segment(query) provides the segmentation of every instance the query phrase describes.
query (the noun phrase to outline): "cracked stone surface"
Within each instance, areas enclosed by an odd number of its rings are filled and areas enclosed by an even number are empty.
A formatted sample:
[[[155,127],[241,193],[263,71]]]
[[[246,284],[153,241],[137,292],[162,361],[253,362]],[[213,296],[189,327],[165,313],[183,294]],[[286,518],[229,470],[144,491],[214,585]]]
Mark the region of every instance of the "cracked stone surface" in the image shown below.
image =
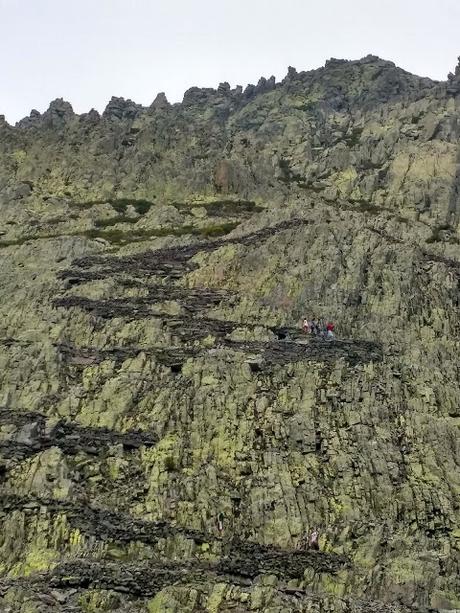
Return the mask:
[[[459,351],[460,327],[459,169],[460,67],[443,83],[414,76],[373,55],[358,61],[331,60],[314,72],[290,71],[280,84],[269,78],[247,88],[190,89],[181,104],[169,105],[162,95],[148,108],[114,97],[101,117],[95,112],[79,116],[62,100],[54,101],[43,116],[35,112],[14,127],[0,121],[0,609],[8,613],[178,613],[187,612],[442,613],[460,609],[460,420]],[[334,320],[337,334],[333,342],[304,335],[300,324],[304,316]],[[319,530],[319,552],[304,545],[313,527]]]

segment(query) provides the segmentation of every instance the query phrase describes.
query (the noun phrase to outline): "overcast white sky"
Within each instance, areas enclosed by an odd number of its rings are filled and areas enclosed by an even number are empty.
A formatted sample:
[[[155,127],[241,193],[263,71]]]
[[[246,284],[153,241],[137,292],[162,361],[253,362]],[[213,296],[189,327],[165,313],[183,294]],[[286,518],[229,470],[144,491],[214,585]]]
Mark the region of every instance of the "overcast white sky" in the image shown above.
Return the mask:
[[[460,0],[0,0],[0,111],[11,124],[28,114],[33,107],[44,112],[53,98],[62,97],[71,102],[76,112],[87,112],[92,107],[102,110],[112,95],[123,96],[148,106],[159,91],[165,91],[171,102],[180,101],[186,89],[194,85],[216,87],[220,81],[228,81],[232,85],[256,82],[260,76],[283,78],[291,64],[300,71],[319,67],[330,57],[356,59],[371,53],[394,61],[403,68],[424,76],[442,79],[453,69],[460,54]]]

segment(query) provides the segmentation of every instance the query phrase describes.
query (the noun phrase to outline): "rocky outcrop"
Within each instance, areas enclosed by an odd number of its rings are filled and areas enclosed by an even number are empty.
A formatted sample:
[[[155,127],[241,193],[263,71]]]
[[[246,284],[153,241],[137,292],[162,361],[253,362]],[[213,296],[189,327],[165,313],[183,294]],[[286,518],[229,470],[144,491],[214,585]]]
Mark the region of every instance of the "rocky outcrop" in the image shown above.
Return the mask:
[[[23,412],[17,413],[9,409],[0,409],[0,424],[7,424],[10,430],[9,434],[0,444],[0,452],[3,458],[22,459],[26,457],[54,447],[61,449],[66,454],[75,454],[81,452],[92,454],[98,454],[107,445],[120,445],[125,449],[137,449],[142,446],[151,447],[157,442],[155,437],[147,433],[137,432],[129,432],[121,434],[115,434],[107,429],[85,428],[60,420],[55,423],[51,420],[47,421],[44,415]]]
[[[64,100],[54,101],[44,115],[36,112],[13,128],[0,120],[0,249],[2,294],[0,304],[0,610],[12,613],[117,611],[121,613],[262,611],[384,613],[443,612],[460,608],[459,305],[460,288],[457,70],[444,84],[414,76],[373,55],[358,61],[330,60],[317,71],[301,72],[291,67],[283,82],[262,78],[257,85],[188,90],[182,103],[170,105],[161,93],[149,108],[113,97],[101,117],[95,110],[79,117]],[[305,336],[299,325],[304,317],[335,321],[336,339]],[[314,527],[319,531],[319,552],[305,546]]]

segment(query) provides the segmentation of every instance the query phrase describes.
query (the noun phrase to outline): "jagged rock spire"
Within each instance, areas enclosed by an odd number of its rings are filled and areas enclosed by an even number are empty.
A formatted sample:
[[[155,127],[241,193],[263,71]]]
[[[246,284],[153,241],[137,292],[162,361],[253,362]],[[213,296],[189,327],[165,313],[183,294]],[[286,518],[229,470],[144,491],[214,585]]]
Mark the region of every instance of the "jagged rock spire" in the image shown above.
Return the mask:
[[[460,94],[460,55],[458,58],[458,62],[455,68],[454,73],[450,72],[448,75],[447,92],[452,95],[456,96],[456,95]]]
[[[57,98],[51,102],[48,109],[43,116],[50,115],[56,115],[60,117],[75,115],[71,104],[62,98]]]
[[[133,119],[141,112],[143,107],[129,99],[126,100],[122,97],[117,97],[113,96],[105,109],[103,113],[103,117],[109,119]]]
[[[456,78],[460,77],[460,57],[459,55],[457,65],[455,68],[454,73],[450,72],[448,75],[448,80],[451,81],[455,79]]]
[[[164,92],[159,92],[152,103],[150,107],[152,109],[157,109],[166,108],[170,106],[170,104]]]

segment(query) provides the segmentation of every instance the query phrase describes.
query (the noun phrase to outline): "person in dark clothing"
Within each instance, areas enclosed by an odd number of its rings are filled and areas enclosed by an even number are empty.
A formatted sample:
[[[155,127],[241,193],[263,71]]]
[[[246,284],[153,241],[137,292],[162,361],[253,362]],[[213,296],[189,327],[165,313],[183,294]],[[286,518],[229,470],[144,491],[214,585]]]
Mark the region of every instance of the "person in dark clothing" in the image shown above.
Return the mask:
[[[321,319],[319,324],[320,330],[320,335],[322,338],[326,338],[327,331],[326,328],[326,324],[324,319]]]
[[[223,526],[224,516],[222,512],[220,512],[217,517],[217,524],[218,530],[221,534],[222,533],[224,528]]]

